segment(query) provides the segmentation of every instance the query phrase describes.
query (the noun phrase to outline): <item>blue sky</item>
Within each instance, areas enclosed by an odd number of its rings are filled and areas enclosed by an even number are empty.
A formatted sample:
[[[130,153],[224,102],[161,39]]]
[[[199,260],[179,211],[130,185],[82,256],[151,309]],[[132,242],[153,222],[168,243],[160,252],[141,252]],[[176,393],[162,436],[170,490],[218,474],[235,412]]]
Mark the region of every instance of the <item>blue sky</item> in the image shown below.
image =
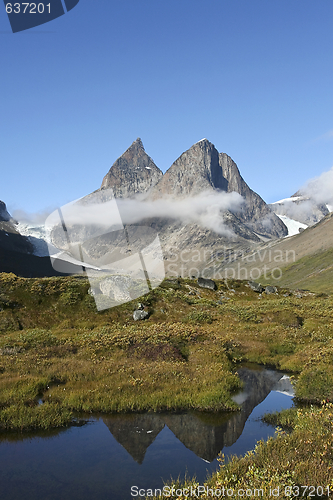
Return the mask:
[[[329,170],[333,164],[333,56],[333,4],[331,0],[171,0],[165,2],[158,0],[80,0],[78,6],[65,15],[45,25],[12,35],[4,9],[0,9],[0,90],[0,153],[1,171],[0,198],[11,208],[34,212],[64,204],[97,189],[112,164],[138,136],[142,138],[146,151],[164,172],[182,152],[204,137],[233,158],[247,183],[269,203],[292,194],[309,179]]]

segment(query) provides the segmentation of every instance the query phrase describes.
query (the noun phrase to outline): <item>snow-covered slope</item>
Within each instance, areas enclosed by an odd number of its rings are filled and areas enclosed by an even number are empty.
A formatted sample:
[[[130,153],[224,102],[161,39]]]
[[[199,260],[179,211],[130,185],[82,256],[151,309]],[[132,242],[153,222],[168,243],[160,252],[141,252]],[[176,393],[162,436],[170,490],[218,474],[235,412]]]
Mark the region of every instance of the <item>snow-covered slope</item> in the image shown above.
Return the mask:
[[[46,229],[44,225],[30,225],[22,222],[18,222],[15,226],[16,230],[22,235],[27,237],[33,246],[33,254],[40,257],[49,256],[51,249],[51,254],[55,254],[60,251],[52,246],[51,243],[50,233],[51,231],[50,229]]]
[[[326,204],[318,204],[315,200],[308,196],[295,194],[297,195],[288,198],[282,199],[269,205],[273,212],[277,215],[285,222],[280,216],[283,216],[294,221],[301,223],[307,227],[317,223],[327,215],[332,207]]]
[[[82,263],[67,253],[62,251],[52,245],[50,236],[52,229],[51,227],[46,227],[43,225],[31,225],[19,222],[15,225],[18,232],[22,235],[26,236],[33,246],[33,255],[40,257],[46,257],[50,256],[52,264],[55,260],[60,261],[64,261],[67,263],[74,264],[75,266],[82,267]],[[100,269],[96,267],[85,263],[85,267],[93,269]]]
[[[305,229],[308,227],[307,225],[295,220],[282,215],[277,215],[287,227],[288,231],[288,235],[286,237],[292,236],[302,231],[299,231]]]
[[[304,200],[305,198],[301,196],[295,196],[293,197],[285,198],[278,201],[272,203],[271,205],[281,205],[285,204],[289,202],[293,202],[300,201]]]

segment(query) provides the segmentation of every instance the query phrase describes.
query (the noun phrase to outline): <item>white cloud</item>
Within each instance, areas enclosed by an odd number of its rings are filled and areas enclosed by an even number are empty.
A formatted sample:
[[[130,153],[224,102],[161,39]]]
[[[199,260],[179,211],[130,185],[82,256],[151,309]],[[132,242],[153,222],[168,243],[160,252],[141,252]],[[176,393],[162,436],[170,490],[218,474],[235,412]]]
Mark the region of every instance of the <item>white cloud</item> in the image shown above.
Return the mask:
[[[154,217],[178,220],[185,224],[195,223],[204,228],[212,230],[219,234],[230,237],[234,236],[233,232],[228,228],[223,219],[223,213],[228,210],[235,212],[240,208],[245,200],[237,193],[213,192],[207,191],[195,196],[182,199],[167,198],[150,201],[139,199],[113,199],[112,190],[104,190],[75,203],[69,204],[54,212],[47,218],[46,225],[49,229],[64,222],[72,239],[80,239],[83,234],[88,234],[91,238],[103,234],[107,231],[121,229],[123,224],[135,224]]]
[[[11,216],[12,214],[13,219],[25,224],[33,226],[36,225],[43,225],[47,217],[54,209],[47,209],[37,212],[28,212],[22,209],[19,208],[10,210]]]
[[[300,192],[313,199],[316,203],[320,204],[333,203],[333,167],[328,171],[323,173],[318,177],[312,179],[308,181],[306,185],[300,189]]]
[[[136,223],[148,218],[153,217],[169,218],[182,221],[184,223],[195,223],[204,228],[213,230],[219,234],[231,236],[234,235],[224,223],[222,213],[228,210],[237,211],[245,201],[238,193],[232,192],[233,193],[214,192],[206,191],[196,196],[180,199],[174,199],[170,198],[151,201],[143,201],[127,199],[117,201],[123,223],[127,224]]]

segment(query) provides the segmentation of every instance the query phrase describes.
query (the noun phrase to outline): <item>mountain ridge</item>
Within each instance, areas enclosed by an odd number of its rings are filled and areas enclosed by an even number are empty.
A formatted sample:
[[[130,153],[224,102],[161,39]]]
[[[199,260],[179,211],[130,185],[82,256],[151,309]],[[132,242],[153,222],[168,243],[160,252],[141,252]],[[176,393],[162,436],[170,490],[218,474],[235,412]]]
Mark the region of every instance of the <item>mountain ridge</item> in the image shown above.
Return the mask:
[[[245,202],[236,213],[231,211],[234,216],[252,232],[254,242],[261,235],[274,238],[288,235],[288,231],[283,223],[272,211],[260,196],[252,190],[249,187],[242,177],[236,164],[231,157],[224,153],[219,153],[213,144],[206,138],[197,142],[179,156],[164,174],[158,169],[161,174],[153,178],[154,182],[150,183],[148,188],[141,192],[137,189],[136,194],[142,196],[142,200],[155,200],[167,198],[178,199],[195,196],[204,192],[216,192],[227,193],[236,192],[242,196]],[[131,152],[130,159],[137,164],[135,156],[144,151],[141,139],[137,139],[113,165],[107,175],[109,180],[118,173],[118,165],[123,163],[123,156],[128,168],[128,152]],[[125,185],[124,192],[133,194],[131,177],[124,179]],[[102,188],[111,187],[112,189],[115,184],[111,182],[107,184],[103,179]],[[123,191],[119,198],[124,198]],[[113,195],[118,198],[117,191]]]

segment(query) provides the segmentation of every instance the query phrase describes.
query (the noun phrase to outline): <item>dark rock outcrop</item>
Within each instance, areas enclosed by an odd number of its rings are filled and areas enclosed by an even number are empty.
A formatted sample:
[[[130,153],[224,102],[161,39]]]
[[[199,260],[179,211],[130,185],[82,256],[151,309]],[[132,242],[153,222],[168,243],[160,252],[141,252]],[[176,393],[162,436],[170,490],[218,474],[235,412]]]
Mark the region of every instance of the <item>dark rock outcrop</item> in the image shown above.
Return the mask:
[[[114,163],[104,178],[100,189],[112,188],[115,198],[131,198],[138,194],[143,194],[149,191],[160,179],[163,175],[162,171],[158,168],[150,157],[146,153],[140,138],[138,138]]]
[[[16,230],[15,223],[11,216],[8,212],[6,206],[4,202],[0,201],[0,249],[3,250],[30,254],[34,251],[32,245],[27,238],[23,236]],[[0,267],[1,270],[1,264]]]
[[[258,293],[262,293],[264,290],[264,288],[259,284],[255,282],[251,281],[249,281],[248,284],[252,290]]]
[[[216,290],[217,288],[216,284],[213,280],[200,277],[199,277],[197,281],[199,286],[203,288],[211,289],[212,290]]]
[[[32,254],[34,249],[32,244],[27,237],[23,236],[17,231],[15,222],[7,210],[5,203],[0,200],[0,272],[13,273],[19,276],[26,277],[32,277],[57,276],[61,274],[55,271],[52,266],[49,257],[38,257]],[[72,273],[76,272],[74,266],[67,272]]]

